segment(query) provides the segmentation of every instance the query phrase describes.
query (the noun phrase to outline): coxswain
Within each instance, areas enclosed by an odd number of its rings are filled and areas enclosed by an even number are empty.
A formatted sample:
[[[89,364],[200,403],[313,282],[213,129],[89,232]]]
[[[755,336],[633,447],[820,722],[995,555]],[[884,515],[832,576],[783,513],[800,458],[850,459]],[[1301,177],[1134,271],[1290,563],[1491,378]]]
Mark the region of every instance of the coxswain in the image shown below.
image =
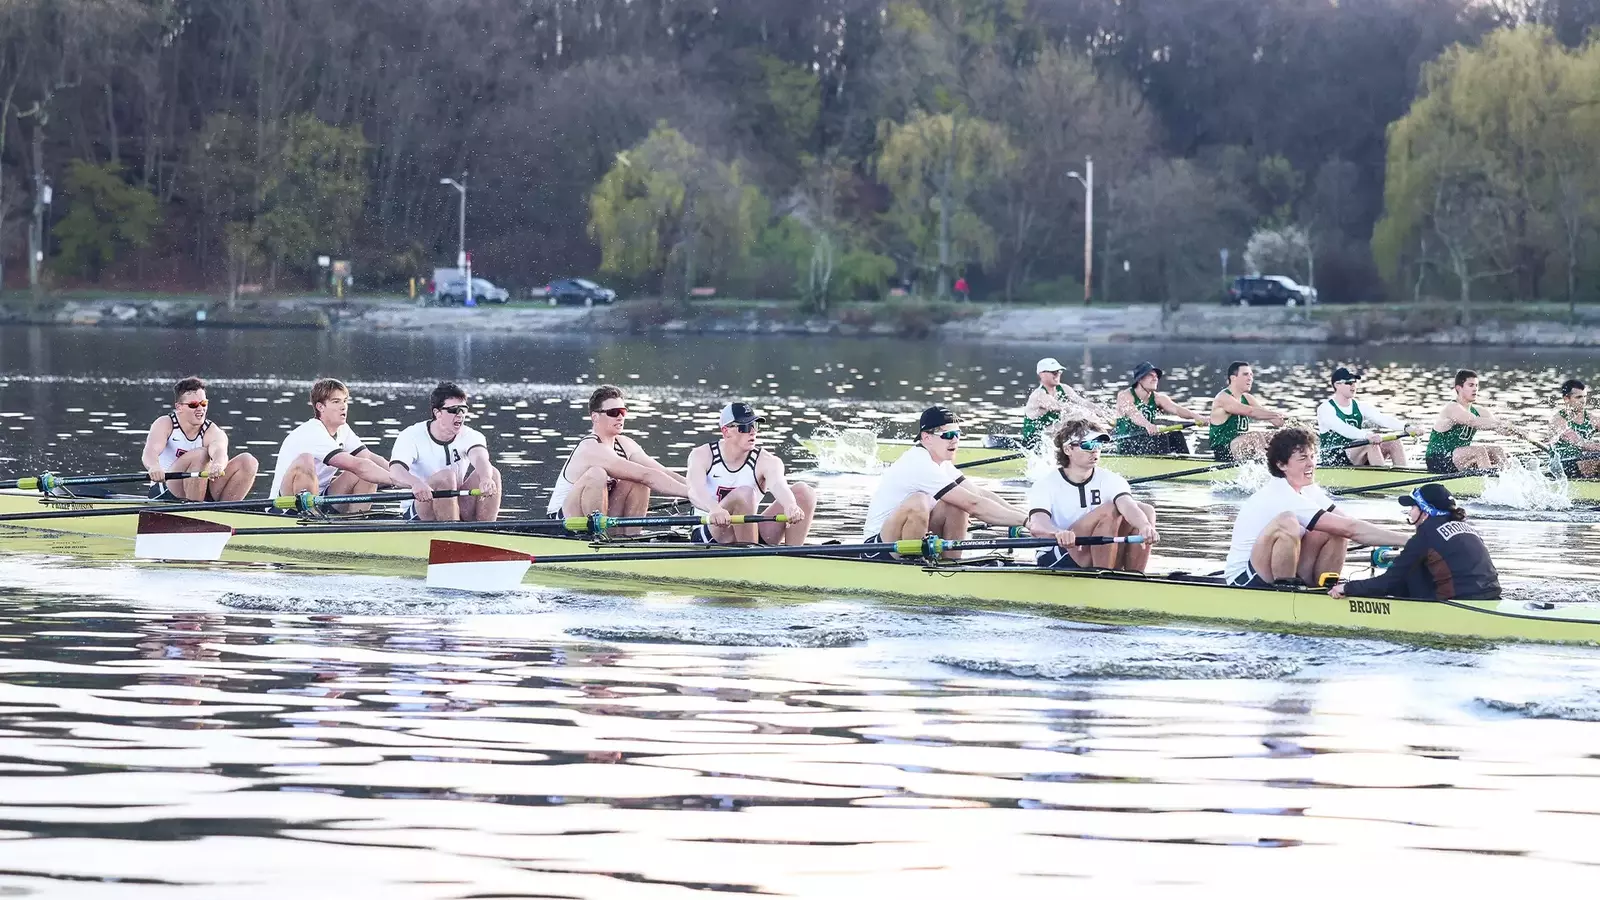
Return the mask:
[[[484,435],[465,424],[469,406],[466,392],[452,382],[440,382],[430,395],[430,419],[407,427],[395,439],[389,459],[390,470],[403,470],[423,480],[434,490],[477,490],[476,496],[442,498],[404,504],[405,516],[426,521],[493,521],[498,517],[501,501],[501,475],[491,461]]]
[[[868,508],[863,535],[863,543],[921,540],[930,533],[946,539],[966,539],[970,521],[974,516],[991,525],[1018,526],[1025,525],[1027,514],[987,489],[967,481],[952,463],[962,434],[954,414],[940,405],[927,408],[919,417],[917,442],[884,471]]]
[[[1283,428],[1272,435],[1265,455],[1271,479],[1242,504],[1235,517],[1231,543],[1223,575],[1226,584],[1236,587],[1272,587],[1276,582],[1298,578],[1304,585],[1318,584],[1320,574],[1341,572],[1350,540],[1369,545],[1400,545],[1409,536],[1353,517],[1340,510],[1330,495],[1314,482],[1319,448],[1315,434],[1303,428]]]
[[[701,516],[709,516],[710,522],[694,529],[693,539],[701,543],[748,543],[803,545],[809,532],[816,501],[815,492],[809,484],[787,482],[785,464],[779,456],[758,446],[758,434],[763,418],[748,403],[736,402],[724,405],[719,417],[720,438],[694,448],[689,455],[687,466],[688,497]],[[785,516],[788,522],[732,525],[729,518],[742,515]],[[768,493],[775,499],[763,509],[760,503]]]
[[[310,402],[315,416],[291,431],[279,447],[270,496],[279,497],[307,492],[321,496],[341,496],[370,493],[380,485],[409,488],[417,501],[432,501],[432,490],[424,480],[404,471],[391,470],[387,460],[369,450],[348,425],[349,390],[343,382],[331,377],[317,380],[311,387]],[[329,511],[340,513],[364,512],[370,508],[370,503],[330,506]]]
[[[1428,483],[1397,499],[1415,530],[1385,572],[1372,578],[1352,580],[1334,585],[1329,592],[1331,597],[1391,597],[1424,600],[1499,600],[1501,595],[1498,572],[1479,533],[1465,521],[1466,514],[1443,483]]]
[[[1030,394],[1025,403],[1021,439],[1024,446],[1036,446],[1044,433],[1066,413],[1090,419],[1104,425],[1112,419],[1099,405],[1083,397],[1062,381],[1064,366],[1052,356],[1037,361],[1036,368],[1039,384]]]
[[[1574,378],[1563,383],[1560,388],[1562,401],[1550,423],[1553,439],[1553,448],[1561,462],[1568,478],[1600,476],[1600,420],[1586,406],[1587,390],[1585,382]]]
[[[1115,451],[1122,454],[1186,454],[1190,451],[1185,435],[1177,431],[1161,433],[1155,419],[1162,412],[1193,421],[1197,426],[1209,423],[1206,416],[1183,407],[1157,389],[1165,372],[1150,362],[1141,362],[1134,368],[1128,387],[1118,392],[1116,399],[1115,447]]]
[[[1274,427],[1281,427],[1287,418],[1285,414],[1268,408],[1250,393],[1253,383],[1253,370],[1249,362],[1233,361],[1227,371],[1227,386],[1213,400],[1209,420],[1209,438],[1215,460],[1225,463],[1240,462],[1261,458],[1270,437],[1269,433],[1250,431],[1254,420],[1264,420]]]
[[[1454,399],[1445,405],[1433,424],[1426,449],[1425,460],[1427,471],[1438,474],[1450,474],[1465,470],[1497,468],[1506,462],[1508,455],[1504,448],[1491,445],[1472,445],[1478,429],[1505,433],[1518,433],[1516,427],[1495,415],[1481,412],[1475,404],[1479,388],[1479,374],[1472,370],[1462,369],[1454,377]]]
[[[175,400],[171,411],[155,420],[150,426],[141,460],[152,483],[151,498],[196,501],[235,501],[245,499],[252,487],[260,465],[251,453],[243,453],[230,457],[228,439],[223,427],[208,419],[208,401],[206,385],[202,379],[191,376],[179,380],[174,387]],[[205,478],[194,477],[166,482],[166,474],[206,472]]]
[[[1057,466],[1054,472],[1033,482],[1027,494],[1028,530],[1035,537],[1057,537],[1058,545],[1039,551],[1038,566],[1053,568],[1096,568],[1143,572],[1148,564],[1150,548],[1158,539],[1153,506],[1134,500],[1128,482],[1122,476],[1098,466],[1100,451],[1111,446],[1111,437],[1086,419],[1072,419],[1061,424],[1052,437]],[[1075,536],[1142,536],[1143,543],[1076,547]]]
[[[588,402],[591,430],[580,439],[560,470],[547,507],[547,515],[553,519],[587,516],[593,513],[616,517],[635,517],[644,515],[649,509],[652,493],[673,497],[688,497],[688,487],[684,477],[669,470],[649,454],[632,438],[623,433],[628,412],[622,389],[613,385],[602,385],[593,391]],[[626,528],[617,531],[625,535],[636,533],[638,529]]]
[[[1399,419],[1385,413],[1370,401],[1358,402],[1355,396],[1360,377],[1347,368],[1342,366],[1335,369],[1330,379],[1334,394],[1320,403],[1317,409],[1317,425],[1322,456],[1318,464],[1325,467],[1341,466],[1382,467],[1386,460],[1394,467],[1404,467],[1407,463],[1405,451],[1398,437],[1383,441],[1384,435],[1405,434],[1413,436],[1421,435],[1420,427],[1407,425]],[[1361,446],[1349,446],[1364,441]]]

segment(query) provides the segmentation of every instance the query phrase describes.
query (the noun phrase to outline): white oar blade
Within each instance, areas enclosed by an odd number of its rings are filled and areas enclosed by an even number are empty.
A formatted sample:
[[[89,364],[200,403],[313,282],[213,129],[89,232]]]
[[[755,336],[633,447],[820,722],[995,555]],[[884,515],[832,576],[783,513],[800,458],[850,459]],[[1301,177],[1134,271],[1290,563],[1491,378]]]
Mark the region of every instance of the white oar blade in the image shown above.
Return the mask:
[[[426,583],[428,587],[477,592],[504,592],[516,589],[521,583],[532,561],[527,553],[467,542],[447,540],[432,540],[430,544],[429,562]]]
[[[217,561],[234,532],[230,526],[185,516],[158,512],[140,512],[135,539],[135,558],[180,561]]]

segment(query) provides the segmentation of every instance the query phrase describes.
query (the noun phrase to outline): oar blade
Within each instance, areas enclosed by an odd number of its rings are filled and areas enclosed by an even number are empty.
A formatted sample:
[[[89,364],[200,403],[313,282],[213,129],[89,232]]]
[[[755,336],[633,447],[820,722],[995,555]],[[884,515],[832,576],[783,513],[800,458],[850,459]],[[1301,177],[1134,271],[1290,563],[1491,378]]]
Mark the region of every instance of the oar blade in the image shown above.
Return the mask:
[[[531,563],[531,557],[526,553],[470,542],[447,540],[432,540],[430,544],[429,560],[426,583],[431,588],[487,593],[498,593],[514,590],[520,585]]]
[[[152,511],[140,511],[136,530],[134,554],[136,558],[171,561],[216,561],[220,558],[234,531],[230,526],[186,516]]]

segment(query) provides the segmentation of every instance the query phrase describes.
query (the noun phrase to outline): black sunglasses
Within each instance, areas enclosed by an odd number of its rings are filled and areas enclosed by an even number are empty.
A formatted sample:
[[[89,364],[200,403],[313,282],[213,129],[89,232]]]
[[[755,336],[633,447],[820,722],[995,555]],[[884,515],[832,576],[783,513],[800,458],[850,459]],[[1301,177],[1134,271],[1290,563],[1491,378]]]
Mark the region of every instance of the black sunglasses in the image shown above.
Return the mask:
[[[754,421],[744,423],[729,423],[726,427],[736,428],[741,433],[751,433],[757,431],[759,422]]]
[[[597,410],[598,413],[614,418],[622,417],[627,411],[626,407],[617,407]]]
[[[452,415],[464,415],[469,411],[470,407],[464,403],[445,406],[439,408],[445,412]]]

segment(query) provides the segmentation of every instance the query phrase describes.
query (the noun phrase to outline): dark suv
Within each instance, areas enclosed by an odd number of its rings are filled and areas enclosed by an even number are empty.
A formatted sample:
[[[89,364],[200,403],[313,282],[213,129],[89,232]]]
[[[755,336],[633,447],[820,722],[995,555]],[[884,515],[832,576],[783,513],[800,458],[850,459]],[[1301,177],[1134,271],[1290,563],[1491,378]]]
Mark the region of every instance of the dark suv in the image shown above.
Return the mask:
[[[1235,278],[1224,301],[1224,305],[1253,306],[1257,305],[1300,306],[1307,304],[1310,290],[1283,276],[1248,276]]]
[[[597,304],[613,304],[616,299],[616,293],[593,282],[582,278],[569,278],[552,281],[546,288],[546,298],[549,305],[553,306],[563,303],[570,303],[591,307]]]

